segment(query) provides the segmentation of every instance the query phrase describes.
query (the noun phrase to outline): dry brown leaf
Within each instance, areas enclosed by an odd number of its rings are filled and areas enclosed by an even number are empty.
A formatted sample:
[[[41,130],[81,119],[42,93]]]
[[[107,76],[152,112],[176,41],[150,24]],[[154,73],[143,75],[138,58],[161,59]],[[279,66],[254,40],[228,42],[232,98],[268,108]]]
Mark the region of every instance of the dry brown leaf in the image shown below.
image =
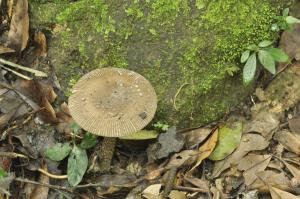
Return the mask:
[[[0,45],[0,54],[11,53],[11,52],[15,52],[15,50],[8,47],[6,47],[2,45]]]
[[[211,154],[215,147],[217,143],[218,139],[218,129],[216,129],[207,141],[201,146],[200,145],[199,151],[198,149],[199,154],[197,158],[197,162],[196,163],[193,167],[187,174],[188,176],[191,175],[195,168],[197,168],[201,163],[204,159],[208,158],[210,154]]]
[[[252,151],[262,150],[268,147],[269,143],[263,136],[256,134],[255,134],[250,133],[242,135],[242,137],[241,142],[237,149],[229,156],[226,159],[219,161],[216,162],[213,170],[212,177],[216,177],[220,175],[223,171],[229,168],[233,165],[237,165],[242,158],[248,153]]]
[[[272,156],[270,155],[264,155],[248,154],[248,155],[241,159],[237,167],[239,170],[244,171],[243,174],[245,181],[246,186],[248,186],[254,182],[257,178],[256,173],[261,172],[259,171],[264,171],[268,165],[270,161]]]
[[[299,199],[300,197],[300,196],[296,196],[292,194],[285,191],[279,189],[275,187],[270,187],[270,191],[272,198],[273,199]]]
[[[184,133],[183,135],[185,139],[185,144],[188,149],[192,148],[198,145],[206,139],[209,135],[211,133],[211,129],[207,128],[201,128],[193,130]]]
[[[47,199],[48,197],[49,188],[44,186],[39,186],[37,185],[31,194],[30,199]],[[40,174],[39,181],[40,183],[45,184],[49,184],[49,177],[43,174]],[[43,170],[47,171],[47,166],[45,163],[42,168],[43,168]]]
[[[266,111],[262,111],[257,114],[253,116],[253,118],[244,125],[243,133],[255,132],[259,133],[263,136],[269,140],[272,136],[274,129],[276,129],[277,128],[279,124],[279,120],[276,114]]]
[[[172,199],[187,199],[186,192],[179,191],[175,190],[172,190],[169,195],[169,198]]]
[[[34,40],[38,46],[38,48],[36,50],[36,56],[39,57],[46,57],[47,55],[47,49],[46,38],[44,33],[40,31],[37,31],[34,36]]]
[[[16,1],[16,4],[13,9],[13,13],[11,21],[9,33],[8,32],[8,37],[7,46],[17,51],[21,51],[25,49],[28,41],[29,35],[29,23],[28,8],[28,4],[27,0],[20,0]]]
[[[275,133],[274,139],[281,143],[287,150],[296,153],[298,155],[300,155],[300,141],[299,136],[290,132],[286,130],[282,130]]]
[[[209,182],[205,180],[201,180],[201,179],[194,177],[190,176],[188,177],[184,177],[184,180],[189,183],[195,186],[200,189],[203,189],[205,191],[206,189],[208,193],[209,191]]]
[[[258,189],[260,193],[261,192],[268,192],[269,190],[269,186],[273,186],[281,189],[287,191],[292,191],[291,184],[290,186],[290,181],[287,177],[283,172],[279,173],[269,170],[264,170],[266,171],[259,172],[256,174],[258,178],[249,186],[248,187],[249,190],[256,189]]]
[[[154,199],[155,197],[158,198],[159,196],[162,185],[163,184],[154,184],[149,186],[148,186],[142,193],[145,198],[150,199]]]
[[[288,120],[289,127],[291,131],[295,133],[300,134],[300,117],[298,116],[296,117],[295,117],[291,119]]]
[[[294,166],[290,164],[285,161],[283,161],[285,165],[287,168],[295,178],[300,179],[300,172],[299,168],[297,168]]]
[[[300,26],[299,24],[295,24],[294,26],[293,24],[293,29],[291,32],[287,31],[284,31],[281,37],[279,46],[285,51],[290,58],[294,58],[299,61],[300,57],[300,47],[299,49],[300,43]]]
[[[194,163],[197,157],[197,154],[199,154],[199,152],[195,150],[184,150],[179,153],[175,154],[171,157],[169,162],[166,166],[166,169],[169,169],[175,166],[177,168],[185,164],[186,165],[190,165]]]

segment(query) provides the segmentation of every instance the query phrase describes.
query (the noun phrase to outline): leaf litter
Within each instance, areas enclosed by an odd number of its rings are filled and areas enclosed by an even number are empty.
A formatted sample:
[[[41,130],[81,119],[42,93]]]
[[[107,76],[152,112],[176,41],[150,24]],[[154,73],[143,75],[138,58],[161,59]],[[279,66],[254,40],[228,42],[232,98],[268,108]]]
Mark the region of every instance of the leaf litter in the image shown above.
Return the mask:
[[[55,70],[49,75],[35,69],[39,58],[47,58],[47,38],[41,30],[34,31],[30,41],[28,7],[28,0],[19,0],[14,4],[9,0],[7,14],[11,22],[8,29],[1,36],[0,54],[9,55],[9,60],[1,58],[0,117],[0,128],[2,132],[0,144],[0,168],[3,168],[3,176],[0,175],[0,195],[14,195],[17,199],[21,190],[26,189],[28,198],[53,198],[57,191],[70,198],[78,194],[88,198],[100,197],[113,198],[169,198],[174,199],[197,198],[224,198],[241,195],[245,198],[257,198],[258,194],[266,194],[274,198],[299,198],[300,172],[299,102],[300,98],[300,79],[299,62],[293,62],[286,68],[263,90],[257,91],[250,111],[251,117],[247,120],[239,115],[234,122],[230,118],[218,123],[183,132],[173,127],[162,133],[142,131],[135,135],[136,143],[143,143],[135,151],[120,141],[113,161],[111,173],[103,173],[89,168],[97,161],[99,145],[98,138],[92,137],[81,129],[75,130],[72,125],[73,121],[63,96],[57,95],[60,91],[59,82],[54,84]],[[295,25],[292,33],[284,32],[280,42],[280,47],[287,52],[291,59],[299,60],[299,25]],[[28,57],[18,62],[13,56],[34,46],[34,53],[26,53]],[[21,63],[29,63],[24,68]],[[16,159],[21,166],[16,167]],[[143,140],[146,136],[152,140]],[[197,5],[202,8],[198,0]]]

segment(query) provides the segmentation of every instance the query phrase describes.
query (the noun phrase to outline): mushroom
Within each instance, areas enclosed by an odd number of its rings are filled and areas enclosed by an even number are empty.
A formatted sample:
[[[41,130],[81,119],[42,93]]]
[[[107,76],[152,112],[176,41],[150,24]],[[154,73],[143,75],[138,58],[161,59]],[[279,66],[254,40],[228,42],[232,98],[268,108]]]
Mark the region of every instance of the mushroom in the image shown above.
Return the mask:
[[[100,170],[104,172],[109,170],[114,150],[117,137],[125,136],[138,131],[145,127],[153,118],[157,107],[157,97],[154,89],[151,85],[149,81],[139,74],[135,72],[126,69],[109,67],[109,68],[96,69],[84,75],[73,88],[72,94],[69,98],[69,106],[70,112],[74,120],[85,130],[93,134],[104,137],[103,141],[100,147],[100,156],[101,160],[100,165]]]

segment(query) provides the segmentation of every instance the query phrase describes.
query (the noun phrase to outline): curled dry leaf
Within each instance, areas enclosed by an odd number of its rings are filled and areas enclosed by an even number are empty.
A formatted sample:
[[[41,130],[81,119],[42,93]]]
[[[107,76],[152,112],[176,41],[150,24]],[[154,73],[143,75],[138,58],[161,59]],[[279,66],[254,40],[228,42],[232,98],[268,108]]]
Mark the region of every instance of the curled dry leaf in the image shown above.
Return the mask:
[[[275,133],[274,139],[281,143],[285,148],[291,152],[296,153],[298,155],[300,155],[300,137],[295,134],[292,133],[286,130],[282,130]]]
[[[211,129],[207,128],[197,128],[199,129],[192,130],[184,133],[183,135],[185,139],[185,144],[186,148],[190,149],[191,148],[195,147],[205,140],[209,135],[211,133]]]
[[[187,174],[188,176],[192,174],[195,168],[197,168],[201,163],[204,159],[208,158],[214,149],[217,143],[218,139],[218,129],[216,129],[210,137],[198,150],[199,154],[196,161],[197,161],[195,165],[192,168]]]
[[[7,46],[17,51],[21,51],[25,49],[28,41],[29,35],[29,23],[28,8],[28,4],[27,0],[20,0],[16,1],[16,4],[13,9],[13,13],[11,21],[9,33],[8,32],[8,37]]]
[[[270,187],[270,191],[272,198],[273,199],[299,199],[300,196],[296,196],[292,194],[285,191],[279,189],[275,187]]]
[[[183,165],[190,165],[194,163],[196,159],[199,152],[195,150],[184,150],[179,153],[175,154],[171,157],[169,162],[166,166],[167,169],[169,169],[175,166],[177,168],[182,166]]]
[[[234,164],[237,165],[241,159],[242,158],[248,153],[252,151],[262,150],[268,147],[269,143],[263,136],[256,134],[249,133],[243,135],[240,143],[237,149],[229,156],[226,159],[216,162],[212,173],[212,177],[216,177],[220,175],[223,171],[229,168],[230,168],[230,166]]]

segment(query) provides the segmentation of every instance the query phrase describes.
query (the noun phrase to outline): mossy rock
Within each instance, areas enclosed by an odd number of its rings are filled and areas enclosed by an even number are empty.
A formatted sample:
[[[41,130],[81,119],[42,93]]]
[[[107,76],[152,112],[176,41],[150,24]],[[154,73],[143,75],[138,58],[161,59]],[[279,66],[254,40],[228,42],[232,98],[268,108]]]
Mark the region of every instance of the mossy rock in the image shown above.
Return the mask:
[[[155,120],[181,126],[199,125],[219,118],[229,111],[230,107],[237,105],[249,92],[249,88],[245,88],[242,84],[241,75],[242,66],[239,62],[239,58],[246,46],[265,40],[274,40],[278,35],[270,31],[270,26],[274,21],[273,17],[281,13],[282,8],[288,5],[289,0],[194,0],[140,0],[122,1],[100,0],[81,0],[71,3],[57,1],[45,3],[35,0],[31,0],[31,17],[32,27],[52,28],[52,36],[49,42],[49,56],[56,69],[60,80],[64,89],[70,89],[80,76],[96,68],[111,66],[131,69],[145,76],[154,86],[159,99],[158,111]],[[47,11],[51,12],[48,22],[44,16],[48,16]]]

